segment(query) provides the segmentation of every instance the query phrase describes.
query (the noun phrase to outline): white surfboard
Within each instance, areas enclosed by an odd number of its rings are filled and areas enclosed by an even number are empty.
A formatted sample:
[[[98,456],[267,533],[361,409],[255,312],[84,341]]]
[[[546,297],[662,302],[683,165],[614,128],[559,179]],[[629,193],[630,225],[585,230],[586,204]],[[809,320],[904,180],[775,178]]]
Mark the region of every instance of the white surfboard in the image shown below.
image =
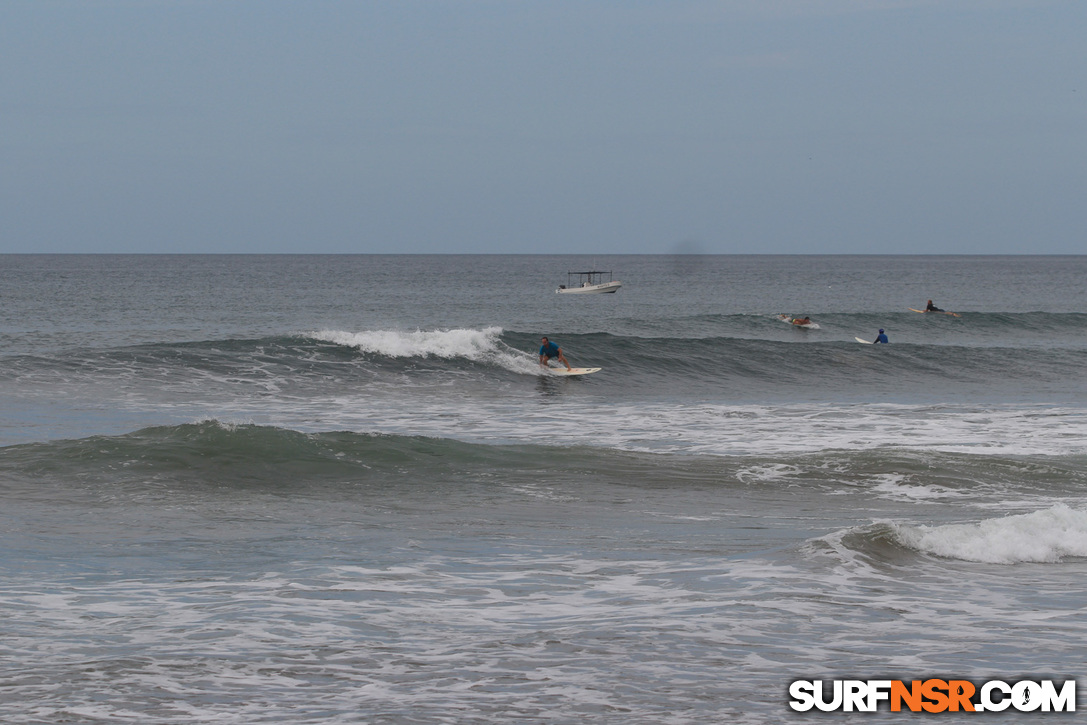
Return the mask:
[[[808,329],[821,329],[819,324],[814,322],[810,322],[806,324],[797,324],[792,317],[784,314],[775,316],[781,321],[799,328]]]
[[[938,314],[943,314],[956,317],[960,317],[961,316],[957,313],[941,310],[937,311],[934,311]],[[927,310],[921,310],[913,308],[907,308],[912,311],[924,314],[930,312]]]
[[[859,337],[855,337],[855,340],[861,343],[866,344],[873,344],[873,342],[868,340],[863,339]]]
[[[568,370],[564,367],[546,368],[548,374],[558,376],[576,376],[594,373],[599,371],[603,368],[598,367],[592,368],[585,368],[575,367]]]

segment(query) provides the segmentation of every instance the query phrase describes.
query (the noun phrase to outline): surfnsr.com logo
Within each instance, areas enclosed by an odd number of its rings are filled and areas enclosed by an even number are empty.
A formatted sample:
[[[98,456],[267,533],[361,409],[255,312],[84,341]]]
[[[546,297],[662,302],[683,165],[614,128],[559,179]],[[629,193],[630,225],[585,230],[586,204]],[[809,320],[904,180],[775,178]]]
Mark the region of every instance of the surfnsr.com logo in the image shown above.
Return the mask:
[[[1068,680],[1057,686],[1053,680],[1023,680],[1011,684],[998,680],[987,681],[979,686],[967,680],[926,679],[909,681],[890,680],[797,680],[789,686],[790,706],[794,711],[807,712],[814,708],[821,711],[875,712],[884,701],[892,712],[906,711],[935,713],[944,712],[1076,712],[1076,680]]]

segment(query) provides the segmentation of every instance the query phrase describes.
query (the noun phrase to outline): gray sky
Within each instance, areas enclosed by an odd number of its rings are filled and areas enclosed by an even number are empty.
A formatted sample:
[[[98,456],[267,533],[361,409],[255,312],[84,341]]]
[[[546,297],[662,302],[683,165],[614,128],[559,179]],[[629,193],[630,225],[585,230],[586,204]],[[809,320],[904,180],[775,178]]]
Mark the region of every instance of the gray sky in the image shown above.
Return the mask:
[[[1087,2],[1028,0],[737,0],[733,1],[391,0],[381,2],[244,0],[112,1],[0,0],[0,252],[233,252],[664,253],[678,250],[714,253],[1084,253],[1087,236]]]

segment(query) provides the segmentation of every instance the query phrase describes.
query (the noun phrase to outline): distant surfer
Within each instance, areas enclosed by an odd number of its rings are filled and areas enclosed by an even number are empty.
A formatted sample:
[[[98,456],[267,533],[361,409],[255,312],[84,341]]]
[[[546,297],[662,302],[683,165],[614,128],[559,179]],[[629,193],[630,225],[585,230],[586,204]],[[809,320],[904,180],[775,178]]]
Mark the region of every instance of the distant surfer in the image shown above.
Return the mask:
[[[912,311],[920,313],[936,313],[956,317],[961,317],[958,313],[947,311],[935,306],[931,299],[927,301],[927,305],[925,309],[908,308]]]
[[[889,343],[888,337],[885,333],[884,329],[879,329],[877,338],[873,342],[873,344],[878,343]]]
[[[806,316],[802,318],[792,318],[792,324],[800,326],[812,324],[809,316]]]
[[[542,339],[542,343],[539,353],[539,362],[541,366],[549,367],[548,363],[551,358],[556,358],[566,366],[567,370],[571,370],[572,368],[564,356],[562,350],[556,343],[551,342],[545,335]]]

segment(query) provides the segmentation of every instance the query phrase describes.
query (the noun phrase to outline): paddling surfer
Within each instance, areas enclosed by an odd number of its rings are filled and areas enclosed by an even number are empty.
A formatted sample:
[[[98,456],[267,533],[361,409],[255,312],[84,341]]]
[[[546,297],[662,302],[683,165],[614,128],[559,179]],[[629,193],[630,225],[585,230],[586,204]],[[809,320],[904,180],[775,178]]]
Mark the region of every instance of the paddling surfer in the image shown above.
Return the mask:
[[[548,363],[551,358],[556,358],[567,367],[567,371],[572,369],[565,357],[561,349],[557,344],[550,342],[548,338],[545,336],[541,338],[542,344],[539,351],[539,364],[545,367],[549,367]]]
[[[931,299],[927,300],[927,305],[924,311],[927,312],[945,312],[943,309],[936,307]]]

